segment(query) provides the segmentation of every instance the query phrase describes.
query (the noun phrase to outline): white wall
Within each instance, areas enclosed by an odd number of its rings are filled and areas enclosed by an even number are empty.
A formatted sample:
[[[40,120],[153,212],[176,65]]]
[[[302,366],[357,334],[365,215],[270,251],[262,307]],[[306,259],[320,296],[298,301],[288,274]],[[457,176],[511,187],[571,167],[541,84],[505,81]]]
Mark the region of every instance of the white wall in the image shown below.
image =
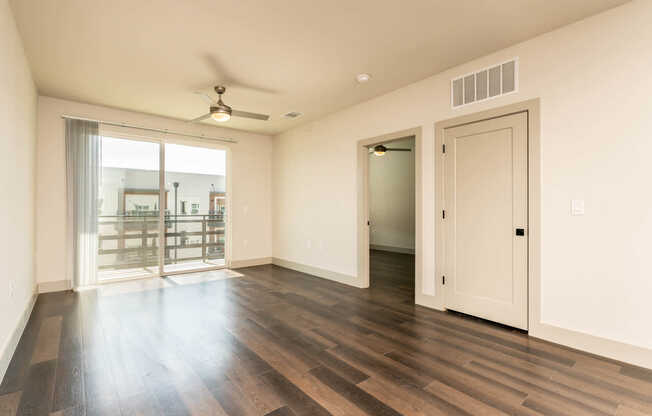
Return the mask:
[[[38,284],[66,280],[65,220],[66,216],[65,146],[63,114],[132,124],[216,137],[226,137],[238,140],[236,144],[222,143],[231,150],[231,169],[232,193],[231,197],[232,243],[232,260],[236,261],[267,258],[271,256],[271,166],[272,142],[271,137],[201,124],[189,124],[178,120],[40,96],[38,102],[38,144],[36,177],[37,185],[37,205],[36,270]],[[157,133],[146,133],[153,138]]]
[[[377,156],[372,153],[369,154],[369,192],[370,244],[374,246],[384,246],[381,248],[403,249],[399,251],[413,251],[415,247],[415,152],[390,152],[381,157]],[[414,149],[414,138],[410,138],[384,143],[387,148],[399,148]]]
[[[0,228],[4,234],[0,241],[0,380],[1,380],[14,347],[11,343],[11,338],[32,298],[35,289],[34,270],[34,183],[37,93],[11,11],[6,0],[0,0],[0,187],[3,196],[0,205]]]
[[[652,175],[652,104],[652,1],[636,1],[495,53],[277,136],[274,141],[274,257],[353,276],[357,274],[356,225],[356,141],[408,128],[421,127],[423,134],[422,163],[423,291],[426,296],[435,296],[434,181],[434,122],[538,97],[541,101],[541,227],[542,324],[580,334],[645,348],[637,359],[620,355],[621,359],[652,365],[650,319],[652,315],[652,264],[650,260],[652,225],[652,193],[649,188]],[[520,91],[516,94],[454,110],[450,109],[449,79],[516,56],[520,57]],[[586,200],[586,215],[570,217],[570,200],[576,198]],[[323,243],[308,248],[307,239]],[[388,108],[402,109],[388,115]]]

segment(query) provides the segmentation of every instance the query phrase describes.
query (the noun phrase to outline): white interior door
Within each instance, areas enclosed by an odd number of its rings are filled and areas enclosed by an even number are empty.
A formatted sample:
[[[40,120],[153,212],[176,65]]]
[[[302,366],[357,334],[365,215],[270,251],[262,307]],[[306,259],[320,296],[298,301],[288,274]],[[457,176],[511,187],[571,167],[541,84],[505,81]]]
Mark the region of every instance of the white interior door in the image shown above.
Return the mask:
[[[447,308],[526,330],[528,325],[527,280],[528,271],[527,258],[528,244],[527,219],[527,112],[446,129],[444,135],[446,149],[444,158],[445,168],[445,302]]]

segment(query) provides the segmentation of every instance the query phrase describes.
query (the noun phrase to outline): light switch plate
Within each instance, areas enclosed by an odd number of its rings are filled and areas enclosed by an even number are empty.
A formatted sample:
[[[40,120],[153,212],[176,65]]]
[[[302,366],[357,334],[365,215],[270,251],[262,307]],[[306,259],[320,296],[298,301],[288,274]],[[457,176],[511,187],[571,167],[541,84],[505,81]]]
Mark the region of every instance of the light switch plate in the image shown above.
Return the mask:
[[[571,215],[574,216],[579,216],[584,215],[585,211],[585,205],[584,200],[571,200]]]

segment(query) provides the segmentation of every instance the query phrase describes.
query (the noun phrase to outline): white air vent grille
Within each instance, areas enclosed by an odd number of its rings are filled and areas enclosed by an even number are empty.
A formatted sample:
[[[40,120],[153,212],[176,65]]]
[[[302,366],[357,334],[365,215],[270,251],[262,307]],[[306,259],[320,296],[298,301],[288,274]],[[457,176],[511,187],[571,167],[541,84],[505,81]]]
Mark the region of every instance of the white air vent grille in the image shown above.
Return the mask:
[[[283,115],[284,118],[288,118],[292,119],[297,118],[302,116],[303,114],[300,112],[292,111],[294,112],[289,112]]]
[[[512,60],[483,69],[479,71],[456,78],[451,81],[451,105],[453,109],[477,102],[483,101],[518,91],[518,57]]]

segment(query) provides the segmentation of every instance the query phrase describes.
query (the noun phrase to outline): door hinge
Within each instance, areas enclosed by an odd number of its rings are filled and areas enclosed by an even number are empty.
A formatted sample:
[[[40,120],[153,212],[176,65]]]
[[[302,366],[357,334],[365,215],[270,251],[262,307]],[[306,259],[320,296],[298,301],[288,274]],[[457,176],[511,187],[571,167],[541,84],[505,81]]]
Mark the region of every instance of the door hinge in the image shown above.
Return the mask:
[[[442,210],[442,218],[444,219],[446,218],[446,214],[445,210]]]
[[[442,283],[444,286],[446,282],[446,278],[444,274],[442,277]]]
[[[442,153],[446,153],[446,146],[444,143],[442,146]]]

